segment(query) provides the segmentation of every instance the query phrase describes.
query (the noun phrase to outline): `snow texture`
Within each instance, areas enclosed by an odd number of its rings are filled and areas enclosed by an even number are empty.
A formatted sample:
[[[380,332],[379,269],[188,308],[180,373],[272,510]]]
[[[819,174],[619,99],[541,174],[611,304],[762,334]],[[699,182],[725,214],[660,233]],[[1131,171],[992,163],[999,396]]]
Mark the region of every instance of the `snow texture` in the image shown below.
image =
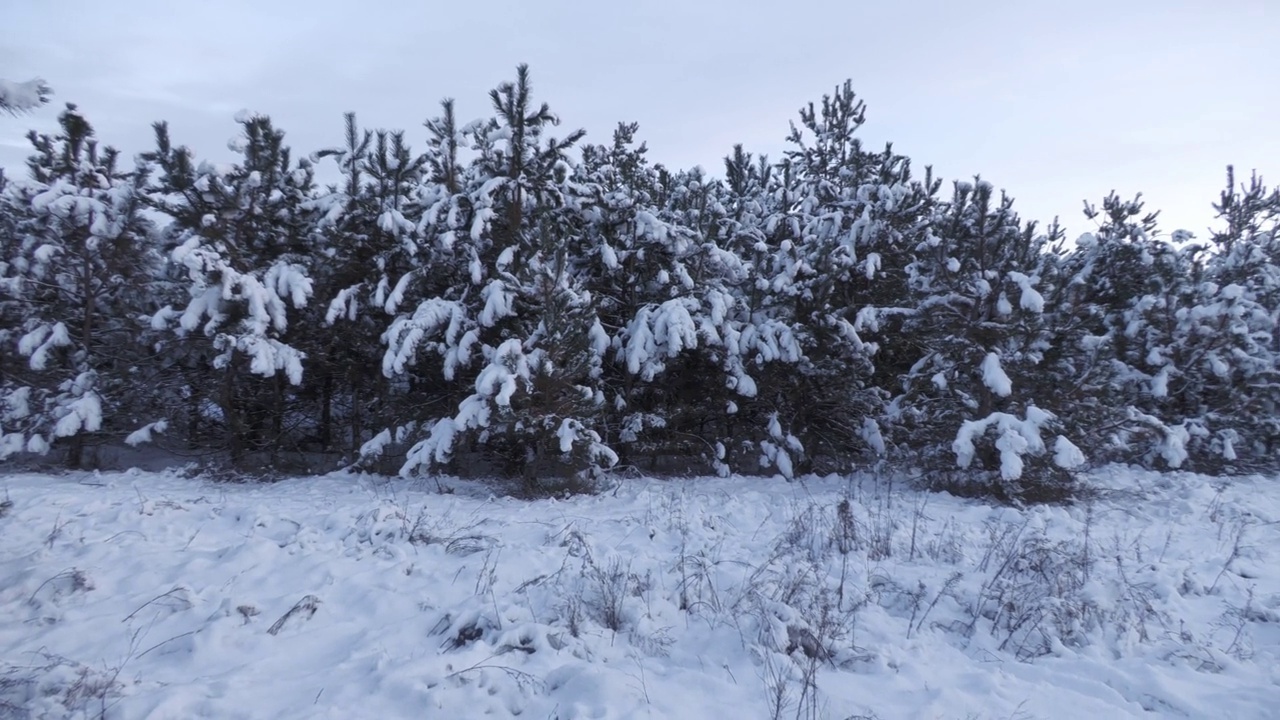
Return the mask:
[[[1008,275],[1021,289],[1019,304],[1022,309],[1039,314],[1044,312],[1045,306],[1045,298],[1033,287],[1039,278],[1029,277],[1020,272],[1012,271]]]
[[[1012,393],[1012,382],[1001,366],[1000,359],[996,353],[988,353],[983,360],[981,367],[983,381],[986,386],[998,396],[1006,397]]]
[[[1068,470],[1077,468],[1085,464],[1086,458],[1083,452],[1066,437],[1060,435],[1055,439],[1054,452],[1054,461],[1057,466]]]
[[[125,443],[128,445],[133,446],[153,442],[153,433],[162,433],[166,431],[168,427],[168,422],[162,419],[144,426],[126,436]]]
[[[989,430],[994,431],[996,448],[999,452],[1001,477],[1005,480],[1016,480],[1021,478],[1024,467],[1023,455],[1042,455],[1046,450],[1041,434],[1042,427],[1053,419],[1052,415],[1035,407],[1028,407],[1024,418],[1001,412],[994,413],[980,420],[965,421],[958,431],[952,446],[959,469],[970,468],[976,453],[976,443]],[[1055,446],[1055,459],[1072,460],[1071,449],[1059,444]]]
[[[1088,477],[1098,495],[1089,507],[994,508],[945,495],[919,495],[866,478],[810,477],[797,484],[739,477],[660,481],[634,477],[609,494],[532,502],[493,495],[492,487],[441,478],[449,494],[432,493],[418,483],[344,474],[263,484],[217,484],[171,474],[123,473],[6,476],[0,575],[0,708],[19,708],[23,717],[97,717],[102,706],[113,720],[165,717],[306,718],[769,718],[768,698],[783,690],[791,718],[809,693],[820,718],[1273,718],[1280,677],[1280,489],[1273,478],[1244,477],[1225,483],[1201,476],[1107,468]]]

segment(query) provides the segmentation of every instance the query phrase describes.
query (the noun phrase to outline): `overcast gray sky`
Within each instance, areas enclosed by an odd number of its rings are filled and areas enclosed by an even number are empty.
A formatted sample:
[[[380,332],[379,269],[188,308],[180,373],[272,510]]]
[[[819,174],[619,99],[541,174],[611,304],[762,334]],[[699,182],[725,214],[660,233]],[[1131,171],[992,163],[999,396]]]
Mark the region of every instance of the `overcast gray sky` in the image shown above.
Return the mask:
[[[174,139],[208,158],[226,161],[237,109],[268,112],[303,153],[340,143],[343,111],[355,110],[363,126],[404,128],[419,144],[442,96],[456,97],[463,118],[488,116],[487,90],[512,76],[518,62],[530,63],[536,92],[571,127],[586,127],[591,141],[604,142],[618,120],[638,120],[652,158],[672,166],[702,165],[719,176],[722,158],[736,141],[777,158],[795,110],[849,77],[868,105],[867,140],[875,146],[892,139],[896,148],[950,180],[980,174],[1016,197],[1023,216],[1043,220],[1060,214],[1072,235],[1089,228],[1079,212],[1082,199],[1141,191],[1161,214],[1165,231],[1184,226],[1203,236],[1228,163],[1280,182],[1280,6],[1276,0],[1045,0],[756,2],[726,0],[465,2],[222,0],[6,0],[0,12],[0,77],[17,81],[40,75],[55,88],[57,104],[23,118],[0,117],[0,164],[15,174],[27,154],[26,128],[51,129],[61,102],[78,102],[103,139],[130,154],[150,148],[152,120],[168,119]]]

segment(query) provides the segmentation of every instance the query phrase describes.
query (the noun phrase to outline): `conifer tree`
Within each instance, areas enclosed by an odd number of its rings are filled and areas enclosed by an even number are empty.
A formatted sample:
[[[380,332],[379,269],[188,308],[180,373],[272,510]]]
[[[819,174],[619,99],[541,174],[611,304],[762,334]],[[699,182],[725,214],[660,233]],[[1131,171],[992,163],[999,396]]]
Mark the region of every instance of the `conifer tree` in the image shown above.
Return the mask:
[[[600,375],[590,371],[606,345],[588,294],[576,288],[570,275],[570,251],[578,223],[566,153],[584,134],[578,130],[559,140],[546,134],[559,121],[546,104],[534,106],[527,67],[519,66],[516,81],[501,85],[489,94],[496,117],[469,127],[467,134],[477,155],[467,176],[466,201],[449,200],[454,207],[465,205],[471,220],[467,235],[459,237],[452,226],[456,219],[430,209],[427,221],[446,221],[435,233],[450,244],[454,280],[441,296],[426,298],[412,314],[401,314],[387,331],[388,348],[384,368],[393,376],[404,372],[424,348],[443,357],[446,379],[454,379],[478,355],[484,364],[474,376],[473,392],[462,399],[455,414],[432,421],[427,437],[413,447],[403,473],[449,461],[460,440],[483,438],[484,453],[497,458],[509,471],[560,466],[568,477],[576,479],[596,465],[616,461],[579,402],[569,402],[573,393],[597,407],[603,398],[584,381]],[[446,104],[446,116],[433,127],[442,143],[433,148],[428,163],[448,180],[456,171],[450,104]]]
[[[1188,432],[1188,456],[1196,470],[1259,469],[1274,461],[1279,421],[1275,415],[1277,400],[1277,310],[1280,306],[1280,245],[1280,192],[1269,190],[1255,174],[1248,183],[1236,187],[1233,169],[1228,168],[1227,187],[1214,207],[1223,226],[1211,235],[1212,250],[1185,244],[1181,250],[1196,284],[1175,313],[1169,377],[1169,398],[1175,401],[1174,410]]]
[[[1211,418],[1209,451],[1226,466],[1244,468],[1271,468],[1275,465],[1280,444],[1280,302],[1280,189],[1266,187],[1256,172],[1247,184],[1235,185],[1234,169],[1228,166],[1227,185],[1214,209],[1225,226],[1210,237],[1215,248],[1207,273],[1216,291],[1211,312],[1191,312],[1202,336],[1217,336],[1222,344],[1205,355],[1212,377],[1207,403]]]
[[[325,447],[336,439],[335,403],[343,408],[346,430],[353,452],[369,439],[365,429],[391,423],[386,384],[373,369],[381,367],[381,334],[411,288],[434,265],[429,258],[419,258],[421,210],[419,198],[426,158],[412,153],[401,132],[359,131],[353,112],[346,116],[346,143],[342,148],[322,151],[318,157],[334,156],[342,172],[342,182],[309,204],[321,213],[318,227],[323,247],[313,271],[322,303],[316,303],[310,312],[323,312],[321,323],[335,329],[302,342],[311,359],[311,384],[317,388],[320,417],[317,438]]]
[[[188,387],[186,392],[203,397],[216,408],[225,430],[225,446],[237,460],[256,447],[274,448],[283,435],[288,387],[302,382],[304,354],[289,342],[290,310],[305,308],[313,292],[308,270],[312,223],[307,206],[313,192],[313,171],[307,159],[293,165],[283,134],[264,116],[244,114],[237,119],[243,134],[231,144],[243,157],[240,162],[224,170],[207,163],[195,165],[187,148],[172,146],[165,123],[156,124],[157,150],[147,156],[158,168],[158,185],[151,190],[152,206],[173,220],[166,230],[172,261],[183,268],[189,285],[184,308],[165,307],[153,319],[159,328],[174,320],[178,334],[195,342],[207,341],[208,377],[217,382]]]
[[[1063,426],[1048,407],[1054,388],[1040,384],[1039,375],[1049,343],[1042,283],[1045,271],[1046,244],[1058,241],[1055,227],[1047,235],[1038,232],[1034,223],[1022,224],[1008,195],[997,196],[991,184],[977,177],[973,183],[955,182],[952,199],[939,209],[938,217],[916,249],[916,259],[908,269],[916,310],[903,322],[903,331],[919,349],[919,356],[900,378],[902,393],[894,398],[887,412],[896,432],[911,436],[901,441],[941,477],[948,466],[966,470],[998,491],[1017,496],[1029,491],[1063,494],[1070,489],[1070,478],[1061,472],[1079,466],[1084,460],[1076,444],[1059,432]]]
[[[1050,359],[1056,369],[1061,411],[1092,451],[1092,460],[1123,459],[1180,468],[1186,460],[1189,431],[1173,405],[1184,401],[1170,398],[1170,378],[1181,362],[1170,351],[1174,349],[1178,310],[1191,301],[1194,290],[1192,255],[1179,250],[1158,236],[1157,214],[1146,212],[1140,196],[1127,201],[1112,192],[1099,207],[1086,204],[1085,216],[1099,224],[1096,231],[1081,236],[1074,251],[1062,258],[1055,321],[1057,339],[1051,344]]]
[[[773,244],[792,256],[783,284],[801,333],[805,361],[794,395],[813,399],[797,404],[797,430],[816,454],[826,454],[839,468],[856,455],[867,459],[885,455],[887,448],[879,425],[887,388],[891,388],[900,366],[904,337],[896,332],[911,302],[907,271],[914,250],[933,219],[938,184],[927,170],[922,182],[912,179],[909,161],[887,146],[877,154],[864,149],[857,133],[865,119],[865,107],[847,82],[817,105],[811,104],[800,110],[799,125],[792,124],[787,154],[781,166],[781,210],[767,221]],[[899,341],[882,343],[879,338],[892,336]]]
[[[17,343],[6,351],[23,360],[6,364],[3,388],[5,410],[0,453],[7,455],[19,450],[43,453],[55,442],[66,444],[68,464],[80,466],[87,437],[103,432],[127,433],[150,421],[142,418],[130,385],[146,376],[138,367],[146,360],[137,342],[145,296],[136,290],[144,284],[155,260],[149,241],[150,223],[142,216],[138,188],[146,179],[143,171],[122,171],[116,150],[98,145],[92,126],[70,103],[59,117],[58,135],[28,134],[35,152],[28,161],[31,183],[5,192],[9,209],[5,243],[5,315],[16,323],[4,332],[4,340]]]
[[[687,456],[715,467],[724,457],[717,449],[730,392],[722,381],[707,387],[707,373],[717,373],[722,356],[721,329],[733,300],[723,282],[724,274],[712,242],[699,242],[696,233],[679,222],[662,204],[664,198],[687,197],[690,186],[700,187],[696,178],[683,185],[661,167],[648,164],[645,145],[635,143],[636,124],[620,124],[609,146],[588,146],[583,150],[582,181],[587,191],[587,234],[574,269],[596,299],[602,326],[610,337],[610,350],[604,366],[606,399],[612,419],[610,437],[631,465],[647,459],[651,468],[665,455]],[[689,403],[691,395],[701,397],[700,403]]]

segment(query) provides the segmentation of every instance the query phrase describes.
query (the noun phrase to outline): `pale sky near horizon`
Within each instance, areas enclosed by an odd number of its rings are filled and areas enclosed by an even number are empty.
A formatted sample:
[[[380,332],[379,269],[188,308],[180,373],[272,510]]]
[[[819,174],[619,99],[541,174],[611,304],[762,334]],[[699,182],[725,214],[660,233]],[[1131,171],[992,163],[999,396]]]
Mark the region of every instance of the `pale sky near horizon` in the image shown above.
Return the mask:
[[[355,110],[363,126],[400,128],[419,146],[442,97],[455,97],[464,120],[489,115],[487,92],[529,62],[537,98],[550,103],[568,128],[586,128],[590,142],[606,142],[617,121],[638,121],[652,159],[676,168],[701,164],[717,176],[734,142],[777,158],[797,109],[849,78],[869,108],[863,136],[873,149],[890,140],[921,170],[928,163],[948,181],[980,174],[1015,197],[1023,217],[1044,220],[1060,215],[1072,238],[1089,227],[1080,212],[1082,199],[1099,200],[1112,188],[1127,196],[1142,191],[1150,209],[1160,209],[1165,233],[1182,226],[1204,237],[1229,162],[1243,178],[1255,167],[1270,183],[1280,182],[1280,6],[1278,0],[1078,0],[1068,3],[1028,0],[862,2],[688,0],[618,3],[561,1],[460,3],[225,0],[198,3],[151,0],[7,0],[0,12],[0,77],[19,81],[40,75],[55,88],[54,103],[27,117],[0,116],[0,165],[19,175],[28,152],[26,129],[52,130],[61,103],[76,102],[104,141],[130,154],[151,148],[153,120],[168,119],[174,140],[215,161],[229,160],[235,113],[243,107],[271,115],[298,153],[341,143],[343,111]]]

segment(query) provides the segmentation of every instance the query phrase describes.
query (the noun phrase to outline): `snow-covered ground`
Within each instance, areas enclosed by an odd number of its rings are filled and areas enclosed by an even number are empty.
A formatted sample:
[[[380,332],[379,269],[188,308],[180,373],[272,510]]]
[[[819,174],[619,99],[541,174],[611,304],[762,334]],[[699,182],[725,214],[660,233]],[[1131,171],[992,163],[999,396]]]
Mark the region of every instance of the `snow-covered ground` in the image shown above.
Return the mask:
[[[869,479],[811,478],[801,482],[755,479],[628,480],[602,496],[531,502],[491,496],[476,484],[445,481],[443,486],[344,474],[265,485],[219,484],[172,474],[132,473],[0,476],[7,499],[0,522],[0,717],[215,718],[937,718],[1275,718],[1280,708],[1280,480],[1256,477],[1222,482],[1190,475],[1109,469],[1090,476],[1100,493],[1090,504],[1020,510],[893,488]]]

